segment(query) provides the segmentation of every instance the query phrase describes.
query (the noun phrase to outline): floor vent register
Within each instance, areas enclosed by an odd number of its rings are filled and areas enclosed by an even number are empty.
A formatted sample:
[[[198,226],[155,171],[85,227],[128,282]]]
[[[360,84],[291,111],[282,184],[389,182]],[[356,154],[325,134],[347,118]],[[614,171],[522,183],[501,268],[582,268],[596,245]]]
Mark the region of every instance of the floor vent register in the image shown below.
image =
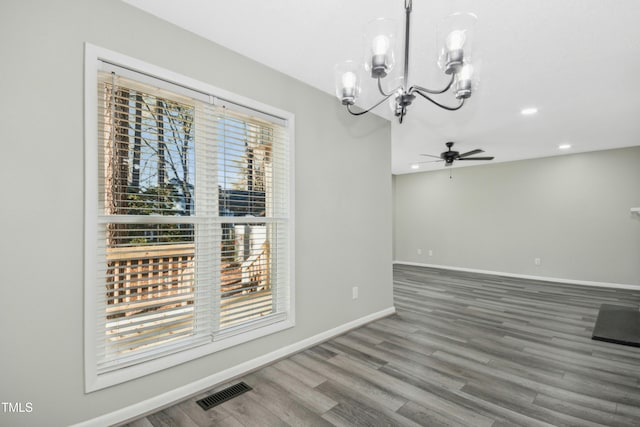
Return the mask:
[[[236,397],[248,391],[253,389],[244,382],[240,382],[210,395],[195,402],[204,410],[208,410],[220,404]]]

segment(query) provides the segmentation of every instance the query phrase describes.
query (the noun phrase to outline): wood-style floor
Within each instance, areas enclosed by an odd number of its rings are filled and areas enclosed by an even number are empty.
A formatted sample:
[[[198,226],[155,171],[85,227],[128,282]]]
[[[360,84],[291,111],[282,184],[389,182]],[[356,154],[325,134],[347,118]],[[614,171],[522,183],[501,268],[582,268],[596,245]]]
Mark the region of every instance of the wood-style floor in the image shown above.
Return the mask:
[[[640,348],[593,341],[590,335],[601,303],[640,305],[640,291],[589,287],[397,265],[394,269],[394,289],[397,314],[374,322],[241,378],[254,389],[205,412],[195,402],[208,392],[133,422],[129,426],[356,426],[514,426],[570,425],[640,426]]]

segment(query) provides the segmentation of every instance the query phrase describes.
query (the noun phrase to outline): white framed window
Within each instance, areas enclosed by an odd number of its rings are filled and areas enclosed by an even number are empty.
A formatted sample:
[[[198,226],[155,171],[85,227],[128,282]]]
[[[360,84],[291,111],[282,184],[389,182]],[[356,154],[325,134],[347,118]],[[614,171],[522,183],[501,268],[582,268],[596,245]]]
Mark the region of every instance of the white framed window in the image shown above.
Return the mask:
[[[85,59],[85,368],[87,392],[139,377],[262,336],[291,327],[295,324],[294,304],[293,219],[293,115],[120,54],[87,44]]]

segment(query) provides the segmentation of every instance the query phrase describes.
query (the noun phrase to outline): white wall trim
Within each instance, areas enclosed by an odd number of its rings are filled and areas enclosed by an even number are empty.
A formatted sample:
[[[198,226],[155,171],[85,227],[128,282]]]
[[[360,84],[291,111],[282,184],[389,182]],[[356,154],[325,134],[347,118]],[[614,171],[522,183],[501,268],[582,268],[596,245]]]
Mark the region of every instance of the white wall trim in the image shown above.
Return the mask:
[[[621,289],[640,290],[640,285],[625,284],[602,282],[580,280],[542,276],[538,276],[503,272],[485,270],[442,265],[438,265],[405,261],[394,260],[392,264],[400,264],[412,266],[425,267],[449,270],[487,274],[508,277],[520,278],[533,280],[554,282],[587,286]]]
[[[71,427],[96,427],[126,422],[189,397],[220,384],[255,370],[281,359],[345,333],[351,330],[376,320],[386,317],[395,313],[397,309],[393,306],[373,313],[318,334],[272,352],[242,363],[207,377],[143,401],[95,418],[75,424]]]

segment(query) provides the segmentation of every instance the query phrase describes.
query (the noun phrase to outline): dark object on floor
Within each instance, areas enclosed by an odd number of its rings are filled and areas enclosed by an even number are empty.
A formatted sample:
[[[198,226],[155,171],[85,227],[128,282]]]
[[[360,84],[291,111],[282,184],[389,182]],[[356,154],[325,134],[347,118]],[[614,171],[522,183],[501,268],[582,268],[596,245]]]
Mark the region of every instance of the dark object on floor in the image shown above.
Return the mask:
[[[594,327],[592,339],[631,346],[640,347],[640,312],[638,307],[632,307],[608,304],[602,304]]]
[[[240,382],[215,393],[205,398],[201,399],[196,402],[203,410],[207,410],[211,408],[227,401],[242,394],[248,391],[253,389],[244,382]]]

